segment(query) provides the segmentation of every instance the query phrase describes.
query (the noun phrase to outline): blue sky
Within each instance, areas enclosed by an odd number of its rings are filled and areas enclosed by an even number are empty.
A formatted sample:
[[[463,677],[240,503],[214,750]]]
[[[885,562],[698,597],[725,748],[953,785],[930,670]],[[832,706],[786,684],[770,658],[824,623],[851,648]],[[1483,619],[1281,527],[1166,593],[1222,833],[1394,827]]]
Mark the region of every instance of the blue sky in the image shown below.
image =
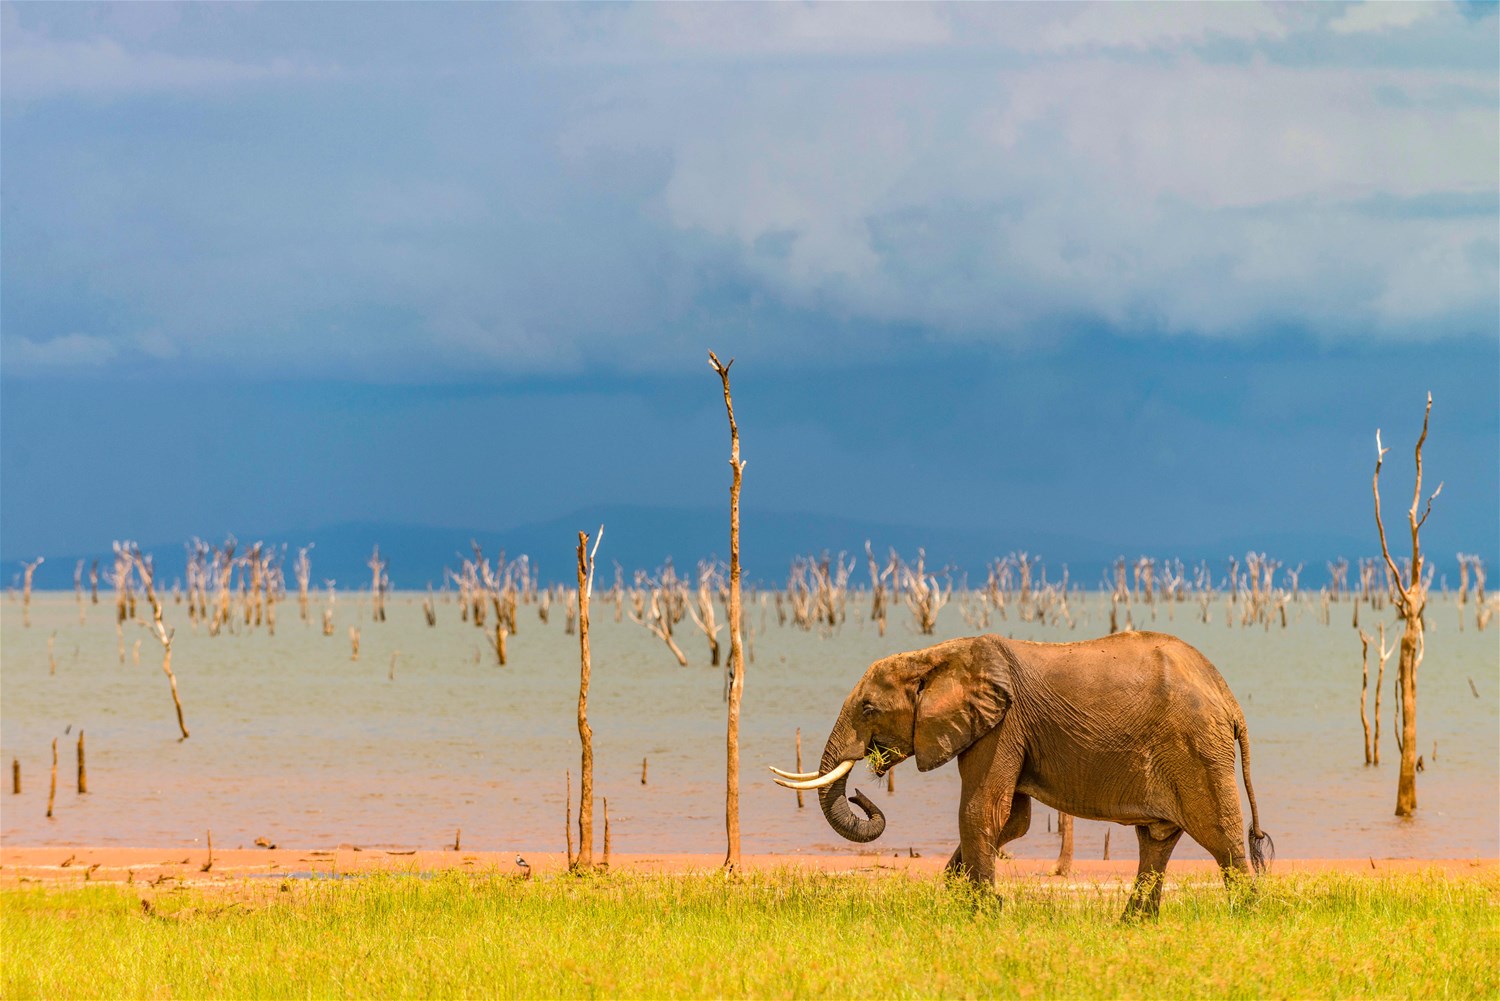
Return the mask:
[[[1345,538],[1366,533],[1374,428],[1408,451],[1428,388],[1436,395],[1428,471],[1447,485],[1430,523],[1435,547],[1500,555],[1500,56],[1494,4],[758,5],[44,4],[0,4],[0,550],[6,558],[107,547],[109,539],[259,533],[360,519],[500,529],[606,501],[702,507],[723,501],[723,417],[706,350],[732,356],[746,444],[746,506],[948,526],[1012,522],[1021,548],[1029,527],[1157,549],[1292,532]],[[1409,491],[1409,461],[1397,451],[1391,490]]]

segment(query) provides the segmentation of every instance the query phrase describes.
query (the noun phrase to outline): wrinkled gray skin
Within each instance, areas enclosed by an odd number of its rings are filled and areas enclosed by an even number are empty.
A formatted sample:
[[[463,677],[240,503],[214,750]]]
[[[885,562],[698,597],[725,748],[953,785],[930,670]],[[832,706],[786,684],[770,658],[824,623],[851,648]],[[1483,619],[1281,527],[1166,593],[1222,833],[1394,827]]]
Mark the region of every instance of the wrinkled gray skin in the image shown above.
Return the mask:
[[[959,639],[882,659],[871,666],[847,698],[825,746],[819,773],[880,747],[893,764],[913,755],[921,772],[936,768],[956,756],[960,773],[959,843],[948,868],[992,887],[998,848],[1028,831],[1032,798],[1076,817],[1134,826],[1140,843],[1140,868],[1125,915],[1154,914],[1159,906],[1162,875],[1175,844],[1184,831],[1212,854],[1229,878],[1249,872],[1234,765],[1238,743],[1250,806],[1249,859],[1257,873],[1264,868],[1264,843],[1250,781],[1248,736],[1242,711],[1220,674],[1197,650],[1173,636],[1128,631],[1088,642],[1057,644],[1007,640],[995,635]],[[820,804],[830,825],[843,837],[860,843],[876,839],[885,829],[885,816],[864,796],[846,797],[847,777],[819,790]]]

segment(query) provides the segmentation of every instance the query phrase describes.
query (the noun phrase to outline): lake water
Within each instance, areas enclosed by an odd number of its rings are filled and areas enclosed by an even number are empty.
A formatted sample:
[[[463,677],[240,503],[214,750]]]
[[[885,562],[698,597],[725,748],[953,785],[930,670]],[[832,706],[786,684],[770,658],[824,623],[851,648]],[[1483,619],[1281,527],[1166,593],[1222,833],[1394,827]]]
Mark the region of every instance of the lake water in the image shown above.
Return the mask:
[[[298,620],[295,600],[279,605],[277,634],[243,628],[214,637],[190,626],[184,605],[167,605],[166,620],[177,628],[173,661],[191,738],[180,742],[159,645],[138,623],[125,626],[126,661],[120,664],[111,600],[88,606],[82,626],[72,594],[34,595],[29,629],[14,597],[0,608],[0,755],[23,765],[23,794],[0,786],[0,838],[6,844],[189,846],[211,829],[218,847],[250,846],[260,836],[284,846],[437,848],[461,829],[465,849],[562,850],[566,769],[578,783],[578,638],[565,634],[560,604],[543,625],[534,607],[522,606],[506,667],[498,667],[482,634],[440,601],[436,628],[425,625],[418,595],[397,595],[378,624],[355,596],[340,597],[333,636]],[[1134,609],[1135,626],[1180,634],[1215,662],[1243,705],[1252,738],[1252,767],[1262,821],[1283,857],[1496,857],[1500,849],[1500,628],[1459,630],[1457,608],[1434,597],[1419,687],[1419,812],[1411,821],[1392,816],[1397,778],[1392,657],[1387,671],[1380,767],[1364,767],[1358,704],[1361,649],[1345,603],[1324,626],[1311,603],[1293,608],[1290,629],[1226,626],[1222,598],[1205,626],[1194,604]],[[908,851],[945,856],[955,845],[958,780],[954,764],[924,775],[907,763],[895,770],[895,793],[859,768],[852,783],[880,802],[890,822],[883,838],[866,847],[844,842],[827,827],[811,793],[799,811],[793,793],[774,786],[764,766],[793,767],[793,732],[802,729],[805,770],[814,770],[828,729],[850,686],[878,656],[973,632],[950,603],[934,637],[919,637],[899,609],[882,638],[853,599],[847,623],[830,636],[779,625],[770,598],[747,609],[755,659],[747,668],[741,730],[742,850],[748,853]],[[722,673],[708,666],[706,642],[686,619],[677,635],[694,666],[681,668],[660,641],[595,597],[591,635],[593,665],[589,712],[595,743],[595,794],[608,797],[613,847],[622,852],[721,852],[724,848],[725,716]],[[1073,629],[994,619],[989,630],[1028,639],[1073,640],[1107,632],[1108,601],[1092,595]],[[1124,827],[1079,821],[1076,856],[1098,857],[1109,829],[1112,857],[1134,858],[1134,834]],[[1058,847],[1039,808],[1030,833],[1008,849],[1020,857],[1051,857]],[[51,740],[61,738],[55,816],[45,818]],[[90,793],[75,793],[75,743],[85,729]],[[348,626],[361,628],[361,658],[351,661]],[[1208,857],[1185,837],[1176,857]],[[1363,626],[1373,634],[1378,615],[1362,608]],[[49,674],[48,637],[57,665]]]

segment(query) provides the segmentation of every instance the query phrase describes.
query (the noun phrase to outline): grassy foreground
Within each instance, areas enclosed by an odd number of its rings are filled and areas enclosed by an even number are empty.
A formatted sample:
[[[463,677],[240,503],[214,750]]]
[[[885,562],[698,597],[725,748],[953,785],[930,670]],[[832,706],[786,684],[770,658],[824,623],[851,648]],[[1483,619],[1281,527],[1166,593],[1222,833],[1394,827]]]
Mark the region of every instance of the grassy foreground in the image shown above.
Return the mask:
[[[340,880],[258,881],[184,889],[113,885],[27,886],[0,891],[0,957],[4,998],[125,997],[853,997],[1032,996],[1095,997],[1500,997],[1500,875],[1486,870],[1472,877],[1297,875],[1264,878],[1255,897],[1235,903],[1217,881],[1197,880],[1169,887],[1157,922],[1121,925],[1122,891],[1116,886],[1059,889],[1055,881],[1007,886],[1002,903],[937,879],[786,872],[742,877],[616,875],[522,881],[506,875],[371,876]]]

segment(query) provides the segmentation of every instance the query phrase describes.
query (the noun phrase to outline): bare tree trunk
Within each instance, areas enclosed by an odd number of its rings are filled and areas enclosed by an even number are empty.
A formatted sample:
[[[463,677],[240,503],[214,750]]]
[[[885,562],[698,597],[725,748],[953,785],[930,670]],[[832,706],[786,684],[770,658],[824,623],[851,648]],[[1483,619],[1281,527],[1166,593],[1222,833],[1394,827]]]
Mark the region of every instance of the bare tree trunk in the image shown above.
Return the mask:
[[[1363,630],[1358,630],[1362,648],[1362,678],[1360,708],[1360,716],[1363,728],[1364,746],[1364,759],[1367,766],[1372,764],[1370,723],[1366,711],[1368,680],[1368,650],[1370,638]]]
[[[1381,728],[1381,714],[1383,690],[1383,677],[1389,656],[1394,651],[1394,647],[1387,647],[1385,640],[1385,625],[1382,621],[1378,626],[1379,660],[1374,705],[1374,714],[1372,726],[1372,763],[1377,767],[1380,763],[1379,748]]]
[[[803,769],[802,756],[802,743],[801,739],[800,728],[797,727],[795,737],[795,768],[798,773],[801,773]],[[804,808],[803,790],[796,790],[796,803],[799,810]]]
[[[570,871],[574,869],[576,864],[576,859],[574,851],[571,806],[571,773],[569,769],[565,774],[566,789],[565,798],[565,831],[567,864]]]
[[[1059,854],[1054,874],[1061,876],[1066,876],[1070,874],[1074,856],[1074,819],[1072,815],[1058,811],[1058,829],[1061,836],[1061,842]]]
[[[32,563],[23,563],[24,570],[23,591],[23,627],[30,627],[29,611],[31,598],[33,577],[36,568],[44,561],[44,557],[39,557]]]
[[[602,868],[608,870],[610,864],[611,848],[611,833],[609,820],[607,796],[602,798],[603,811],[603,845]]]
[[[729,371],[733,363],[721,364],[715,353],[709,352],[711,365],[720,376],[731,436],[730,544],[729,617],[730,641],[730,679],[727,737],[727,773],[726,810],[727,845],[725,868],[736,871],[740,866],[739,791],[739,721],[744,679],[742,637],[741,577],[739,532],[741,483],[744,464],[740,457],[739,434],[733,411]]]
[[[592,866],[593,859],[592,848],[593,824],[592,804],[593,790],[593,762],[592,731],[587,719],[587,699],[591,670],[591,659],[589,641],[589,601],[592,577],[592,557],[588,549],[588,535],[580,530],[578,534],[577,557],[577,582],[578,630],[580,649],[580,681],[577,716],[578,728],[581,744],[581,783],[579,825],[579,850],[575,867],[585,870]]]

